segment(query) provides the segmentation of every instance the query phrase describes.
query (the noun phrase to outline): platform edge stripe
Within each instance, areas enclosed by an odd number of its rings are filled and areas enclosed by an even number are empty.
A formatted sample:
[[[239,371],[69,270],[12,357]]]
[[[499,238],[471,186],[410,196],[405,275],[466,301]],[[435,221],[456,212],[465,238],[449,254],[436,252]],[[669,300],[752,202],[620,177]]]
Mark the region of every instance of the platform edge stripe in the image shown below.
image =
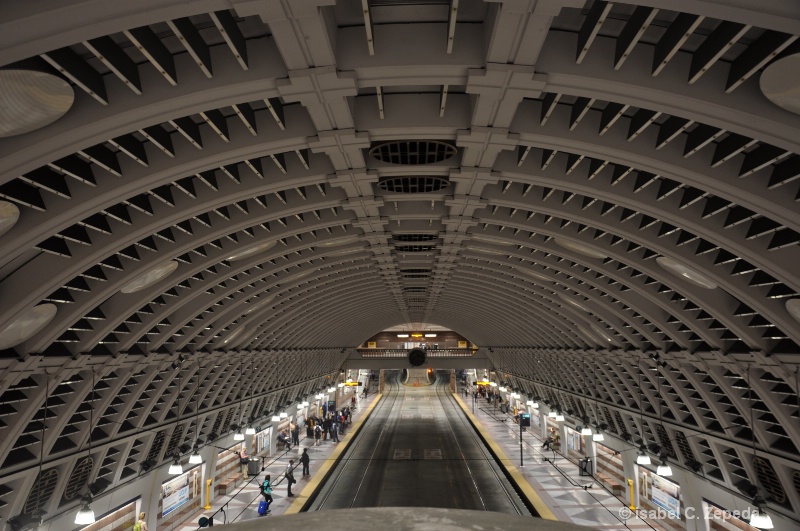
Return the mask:
[[[488,433],[480,422],[469,410],[457,393],[452,393],[455,399],[473,426],[478,432],[498,461],[501,466],[505,468],[510,478],[514,482],[521,493],[527,498],[529,502],[536,510],[541,518],[549,520],[558,521],[558,519],[522,474],[517,467],[513,465],[505,453]]]
[[[370,416],[374,409],[383,397],[382,393],[378,393],[372,403],[358,420],[353,424],[348,434],[342,438],[342,443],[337,446],[320,467],[318,471],[295,498],[293,501],[282,515],[291,514],[297,514],[301,512],[309,501],[314,493],[329,476],[333,468],[339,461],[342,455],[347,449],[360,431],[363,425]]]

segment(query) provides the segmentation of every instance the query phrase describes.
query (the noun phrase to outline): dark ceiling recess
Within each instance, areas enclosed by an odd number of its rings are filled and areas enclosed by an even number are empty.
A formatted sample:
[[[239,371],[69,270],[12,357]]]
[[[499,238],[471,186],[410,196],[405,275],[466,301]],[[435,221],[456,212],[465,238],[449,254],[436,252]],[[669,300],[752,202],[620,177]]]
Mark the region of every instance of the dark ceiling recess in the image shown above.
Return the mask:
[[[436,239],[436,235],[426,234],[396,234],[392,236],[394,241],[401,242],[427,242]]]
[[[450,184],[447,178],[436,176],[407,176],[403,177],[390,177],[383,179],[378,183],[378,187],[382,190],[388,192],[411,194],[434,192],[440,191],[448,188]]]
[[[412,349],[408,355],[409,362],[412,366],[417,367],[421,366],[425,363],[426,359],[426,354],[424,350],[420,349]]]
[[[444,161],[454,156],[457,152],[457,148],[450,142],[430,140],[432,141],[390,141],[377,143],[370,148],[369,154],[380,161],[393,164],[414,165],[430,164]]]
[[[435,250],[437,247],[433,246],[407,245],[400,245],[395,247],[396,250],[400,252],[427,252]]]

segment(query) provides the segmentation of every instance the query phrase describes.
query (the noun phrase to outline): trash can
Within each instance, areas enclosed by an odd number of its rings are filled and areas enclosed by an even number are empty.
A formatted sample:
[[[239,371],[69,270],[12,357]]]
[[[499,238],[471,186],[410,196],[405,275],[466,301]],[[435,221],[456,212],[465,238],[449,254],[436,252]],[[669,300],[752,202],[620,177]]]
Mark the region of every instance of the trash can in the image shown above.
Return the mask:
[[[250,459],[247,465],[248,469],[248,475],[253,476],[257,476],[261,471],[260,459],[254,458],[250,458]]]
[[[579,476],[592,476],[592,463],[590,458],[586,457],[579,461]]]

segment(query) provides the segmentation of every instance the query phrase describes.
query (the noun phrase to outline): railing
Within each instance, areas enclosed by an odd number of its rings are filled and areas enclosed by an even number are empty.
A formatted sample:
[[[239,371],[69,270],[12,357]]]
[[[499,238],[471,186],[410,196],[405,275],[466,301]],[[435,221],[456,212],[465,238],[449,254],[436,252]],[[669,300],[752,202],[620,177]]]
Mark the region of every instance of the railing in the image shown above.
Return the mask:
[[[406,358],[410,349],[386,349],[364,348],[357,349],[358,354],[364,358]],[[451,349],[424,349],[428,358],[445,358],[460,357],[465,358],[474,356],[478,349],[466,348],[453,348]]]

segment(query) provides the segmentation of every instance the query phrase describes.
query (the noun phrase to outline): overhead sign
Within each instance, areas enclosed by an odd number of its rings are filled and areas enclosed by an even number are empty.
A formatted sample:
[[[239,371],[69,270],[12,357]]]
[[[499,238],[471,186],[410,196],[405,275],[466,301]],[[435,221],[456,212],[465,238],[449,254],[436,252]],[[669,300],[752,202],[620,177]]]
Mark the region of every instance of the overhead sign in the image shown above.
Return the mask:
[[[367,345],[368,348],[376,348],[377,346],[377,342],[368,342]]]
[[[458,348],[467,348],[467,341],[458,341]]]
[[[344,386],[363,386],[363,382],[346,382],[345,381]]]

